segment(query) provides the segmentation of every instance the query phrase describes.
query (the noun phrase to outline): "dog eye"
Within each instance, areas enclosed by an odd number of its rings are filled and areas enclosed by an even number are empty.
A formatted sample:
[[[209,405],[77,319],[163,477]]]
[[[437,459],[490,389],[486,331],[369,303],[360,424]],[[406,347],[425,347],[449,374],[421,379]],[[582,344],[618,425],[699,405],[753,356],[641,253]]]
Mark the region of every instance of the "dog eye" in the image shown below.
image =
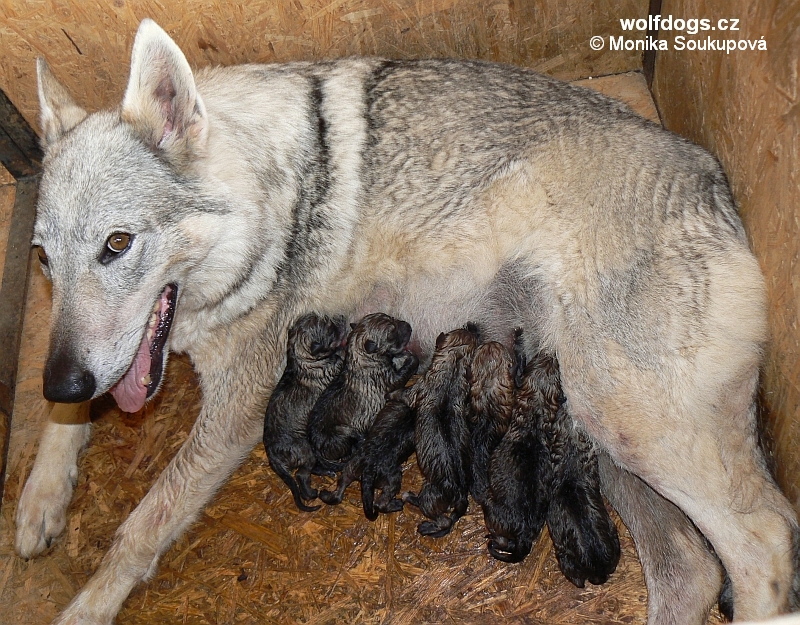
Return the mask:
[[[99,259],[101,263],[106,264],[127,250],[130,246],[133,239],[133,236],[127,233],[119,232],[109,236],[106,242],[106,245]]]
[[[40,262],[43,267],[49,267],[49,261],[47,256],[42,247],[37,247],[37,252],[38,258]]]

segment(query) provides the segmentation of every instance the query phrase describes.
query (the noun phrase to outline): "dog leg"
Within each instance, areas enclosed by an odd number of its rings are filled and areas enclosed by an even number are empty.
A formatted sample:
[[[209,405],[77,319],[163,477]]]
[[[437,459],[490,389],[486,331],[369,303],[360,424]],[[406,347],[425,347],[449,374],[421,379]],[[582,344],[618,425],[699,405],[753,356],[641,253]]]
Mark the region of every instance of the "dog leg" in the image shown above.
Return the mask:
[[[64,424],[48,421],[42,434],[36,459],[17,506],[15,551],[22,557],[27,559],[40,553],[48,547],[53,539],[62,532],[66,524],[66,511],[71,500],[78,475],[77,459],[81,450],[88,441],[91,429],[90,423]]]
[[[697,479],[697,473],[671,476],[658,487],[690,517],[711,543],[730,577],[733,589],[734,613],[737,620],[756,620],[782,613],[789,608],[795,571],[793,548],[793,535],[797,530],[797,516],[789,503],[769,477],[763,463],[763,458],[752,437],[746,437],[738,448],[731,445],[720,446],[715,456],[692,459],[685,458],[687,467],[703,467],[699,474],[710,479]],[[712,449],[717,437],[712,434],[698,448]]]
[[[795,571],[793,559],[793,532],[797,531],[797,514],[769,477],[755,439],[752,407],[738,414],[718,396],[714,406],[698,405],[691,426],[678,416],[670,429],[660,429],[657,435],[630,445],[618,446],[614,451],[615,458],[636,473],[653,488],[680,508],[711,543],[731,579],[736,619],[756,620],[781,613],[789,608]],[[617,427],[630,442],[636,440],[636,432],[624,428]],[[662,532],[662,521],[658,520],[654,532]],[[724,415],[724,425],[715,420]]]
[[[263,436],[263,417],[270,392],[280,375],[281,349],[267,349],[263,335],[228,338],[224,349],[214,345],[207,361],[194,355],[194,363],[202,385],[204,404],[188,438],[144,498],[118,530],[113,544],[93,576],[54,623],[61,625],[110,624],[135,584],[154,575],[159,557],[169,546],[197,517],[207,503]],[[271,341],[274,346],[286,344],[285,332]],[[220,362],[221,352],[230,357]]]
[[[648,593],[648,625],[685,624],[705,624],[710,609],[717,600],[722,580],[723,571],[718,559],[705,545],[704,538],[679,508],[659,495],[640,479],[616,465],[606,454],[599,454],[599,467],[603,493],[622,518],[634,539],[642,566]]]

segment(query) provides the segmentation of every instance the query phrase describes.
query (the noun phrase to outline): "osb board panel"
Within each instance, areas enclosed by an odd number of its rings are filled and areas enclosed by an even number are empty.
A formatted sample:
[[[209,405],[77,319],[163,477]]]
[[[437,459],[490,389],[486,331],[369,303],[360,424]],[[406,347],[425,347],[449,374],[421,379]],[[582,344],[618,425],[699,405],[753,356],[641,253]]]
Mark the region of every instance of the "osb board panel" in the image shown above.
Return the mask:
[[[40,54],[48,60],[56,76],[67,85],[79,103],[93,110],[118,104],[127,78],[131,45],[140,19],[151,16],[174,37],[193,66],[331,58],[349,55],[379,55],[397,58],[442,57],[480,58],[530,66],[565,79],[617,73],[641,68],[641,51],[593,51],[588,44],[591,36],[621,35],[619,19],[647,16],[648,0],[597,0],[589,4],[579,1],[521,0],[254,0],[244,3],[228,3],[217,0],[165,1],[19,0],[0,4],[0,85],[33,127],[38,127],[34,58]]]
[[[155,578],[134,590],[118,619],[119,624],[184,623],[398,623],[492,623],[500,616],[517,623],[643,623],[646,618],[646,591],[631,537],[618,520],[624,555],[616,572],[605,586],[576,589],[560,575],[546,531],[522,565],[503,565],[486,554],[482,515],[474,505],[450,537],[436,540],[419,537],[415,530],[420,518],[413,509],[369,523],[361,513],[357,485],[349,489],[344,504],[309,514],[297,512],[285,486],[268,468],[263,449],[259,445],[186,534],[165,554]],[[5,497],[0,518],[0,623],[48,623],[88,579],[110,544],[115,530],[145,493],[187,435],[199,407],[200,393],[187,359],[171,358],[163,391],[146,409],[134,415],[122,414],[107,398],[93,402],[94,432],[91,445],[80,461],[80,475],[65,532],[44,555],[25,563],[13,554],[13,520],[19,496],[36,453],[36,440],[47,406],[40,393],[49,319],[49,287],[35,264],[31,273]],[[585,82],[592,87],[625,100],[635,109],[653,117],[653,106],[640,73]],[[420,476],[413,464],[406,472],[405,488],[419,488]],[[721,622],[715,613],[708,622]]]
[[[736,38],[755,40],[765,37],[768,51],[704,52],[674,51],[658,53],[655,77],[655,95],[665,126],[709,148],[720,159],[730,179],[751,243],[767,278],[771,337],[765,374],[765,394],[775,441],[780,483],[796,506],[800,508],[800,328],[797,321],[800,302],[800,225],[798,219],[800,208],[800,88],[798,81],[800,59],[800,4],[794,0],[767,0],[754,3],[746,1],[664,0],[662,15],[708,18],[740,18],[740,30]]]
[[[15,187],[13,178],[8,179],[4,179],[2,174],[7,172],[0,166],[0,200],[0,281],[2,280],[9,230],[13,211],[15,196]]]
[[[0,185],[10,184],[14,182],[14,178],[6,169],[3,165],[0,165]]]

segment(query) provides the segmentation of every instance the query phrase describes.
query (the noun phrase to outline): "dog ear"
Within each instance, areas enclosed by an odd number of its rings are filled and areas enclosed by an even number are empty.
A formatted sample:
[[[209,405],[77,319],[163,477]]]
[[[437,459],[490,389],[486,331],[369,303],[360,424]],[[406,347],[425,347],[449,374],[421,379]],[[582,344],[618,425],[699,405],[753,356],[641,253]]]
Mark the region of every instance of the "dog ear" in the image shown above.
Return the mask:
[[[79,123],[87,116],[87,112],[76,104],[65,87],[54,77],[43,57],[37,57],[38,94],[40,106],[40,123],[42,131],[41,146],[46,149]]]
[[[122,103],[122,119],[133,126],[145,143],[164,154],[169,161],[178,162],[204,150],[208,130],[207,114],[202,100],[197,92],[192,71],[183,53],[174,41],[152,20],[144,19],[139,26],[133,46],[129,81]]]

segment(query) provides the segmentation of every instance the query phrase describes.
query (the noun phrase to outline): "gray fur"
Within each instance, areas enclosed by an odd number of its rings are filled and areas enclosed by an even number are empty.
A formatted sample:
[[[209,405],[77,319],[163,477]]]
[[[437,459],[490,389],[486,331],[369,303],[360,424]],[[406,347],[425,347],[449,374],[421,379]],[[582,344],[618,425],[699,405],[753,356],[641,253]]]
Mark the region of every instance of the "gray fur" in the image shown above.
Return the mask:
[[[490,339],[504,340],[509,328],[523,327],[533,346],[557,356],[572,415],[612,460],[677,506],[711,542],[731,577],[737,618],[762,618],[787,609],[793,571],[791,550],[796,513],[768,476],[754,436],[753,398],[767,333],[764,279],[746,241],[724,174],[708,152],[642,119],[610,98],[518,68],[474,62],[357,60],[205,69],[193,75],[177,45],[150,20],[143,21],[134,43],[130,80],[120,109],[86,116],[41,63],[40,95],[46,152],[34,240],[47,253],[54,294],[47,393],[99,395],[115,385],[135,360],[152,310],[166,284],[178,285],[176,311],[166,347],[190,354],[201,381],[204,405],[189,438],[146,497],[119,530],[114,546],[59,622],[110,623],[133,586],[153,571],[161,553],[185,529],[260,437],[265,406],[282,370],[287,327],[309,310],[352,318],[380,310],[413,324],[419,354],[427,361],[439,332],[476,320]],[[18,551],[32,556],[43,542],[28,497],[18,505]],[[677,588],[684,614],[700,615],[711,592],[680,592],[680,581],[665,579],[654,567],[649,586]],[[134,234],[129,250],[105,265],[97,261],[113,231]],[[656,543],[642,554],[657,553],[660,534],[652,531],[639,534]],[[48,492],[41,473],[37,473],[31,493]],[[41,507],[63,507],[63,497],[47,497]],[[65,460],[50,472],[59,481],[70,463]],[[640,512],[630,505],[627,521],[634,524]],[[711,587],[720,579],[699,578]]]

